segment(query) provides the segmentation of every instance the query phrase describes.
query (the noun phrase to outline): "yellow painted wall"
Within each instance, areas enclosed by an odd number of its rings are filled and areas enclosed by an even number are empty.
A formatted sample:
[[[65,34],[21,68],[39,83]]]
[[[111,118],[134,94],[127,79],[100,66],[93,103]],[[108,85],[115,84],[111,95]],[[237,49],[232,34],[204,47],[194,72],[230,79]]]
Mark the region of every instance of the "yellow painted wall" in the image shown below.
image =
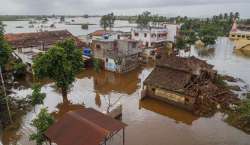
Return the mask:
[[[244,39],[237,39],[239,40],[234,40],[235,45],[235,49],[238,50],[244,49],[244,47],[248,47],[249,44],[250,46],[250,40]]]
[[[169,92],[165,90],[161,89],[156,89],[155,91],[155,95],[168,99],[172,101],[177,102],[184,104],[185,102],[185,97],[172,93]]]

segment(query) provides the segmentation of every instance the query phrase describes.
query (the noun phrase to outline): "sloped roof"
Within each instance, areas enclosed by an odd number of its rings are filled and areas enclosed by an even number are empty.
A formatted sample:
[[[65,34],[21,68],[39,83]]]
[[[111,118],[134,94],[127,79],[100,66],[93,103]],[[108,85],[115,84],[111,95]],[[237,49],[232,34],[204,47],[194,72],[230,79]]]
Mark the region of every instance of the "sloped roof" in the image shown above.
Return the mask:
[[[94,36],[101,36],[112,33],[114,31],[105,30],[107,31],[103,30],[98,30],[94,32],[89,34],[89,35]]]
[[[66,114],[58,121],[53,125],[45,132],[45,136],[49,138],[50,140],[58,145],[98,145],[106,139],[112,133],[116,132],[126,127],[126,124],[125,124],[114,119],[95,110],[90,108],[86,109],[69,112]]]
[[[160,67],[156,67],[151,73],[148,77],[144,82],[144,84],[154,85],[154,86],[165,89],[179,92],[183,92],[186,85],[187,85],[191,78],[191,74],[185,72],[172,69],[164,68]]]
[[[183,71],[194,74],[195,73],[196,73],[203,69],[211,69],[214,67],[206,62],[207,61],[201,60],[192,56],[187,58],[175,56],[173,55],[174,56],[163,57],[159,60],[157,62],[157,66],[163,67],[167,67],[173,69]]]
[[[78,47],[82,47],[85,46],[85,43],[81,42],[78,38],[72,35],[69,31],[65,30],[60,30],[56,31],[49,31],[41,32],[23,33],[18,33],[12,34],[14,33],[5,34],[5,38],[10,45],[15,48],[23,48],[39,46],[44,45],[53,45],[59,41],[70,38],[74,39],[76,42]]]

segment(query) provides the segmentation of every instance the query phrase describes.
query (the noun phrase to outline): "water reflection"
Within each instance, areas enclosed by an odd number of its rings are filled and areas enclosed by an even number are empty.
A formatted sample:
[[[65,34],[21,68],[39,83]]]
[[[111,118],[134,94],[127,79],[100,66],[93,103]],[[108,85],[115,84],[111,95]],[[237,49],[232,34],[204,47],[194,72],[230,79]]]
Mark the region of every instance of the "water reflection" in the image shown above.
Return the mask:
[[[236,56],[242,57],[250,60],[250,51],[246,51],[236,50],[234,52]]]
[[[210,58],[214,57],[215,53],[215,48],[197,48],[197,52],[200,57],[205,57]]]
[[[64,100],[63,103],[61,103],[57,105],[58,111],[53,112],[52,115],[57,119],[61,118],[63,115],[70,111],[72,111],[76,110],[83,109],[85,108],[84,104],[74,104],[68,100]]]
[[[102,103],[101,100],[101,96],[97,93],[96,92],[95,103],[98,107],[101,107]]]
[[[154,99],[148,98],[146,98],[139,102],[139,109],[145,108],[143,109],[145,109],[167,117],[175,120],[177,124],[180,123],[184,123],[188,125],[192,125],[193,122],[198,119],[198,117],[193,115],[190,113],[184,110],[182,110],[178,108],[172,106],[160,101]]]
[[[141,70],[143,69],[139,68],[127,74],[119,74],[106,71],[102,71],[98,73],[96,72],[92,69],[84,70],[85,71],[81,74],[77,76],[80,79],[85,77],[90,78],[92,78],[94,82],[94,89],[98,94],[105,95],[110,94],[110,92],[124,93],[130,95],[136,91],[140,86],[139,87],[140,80],[138,77],[138,76],[141,72]]]

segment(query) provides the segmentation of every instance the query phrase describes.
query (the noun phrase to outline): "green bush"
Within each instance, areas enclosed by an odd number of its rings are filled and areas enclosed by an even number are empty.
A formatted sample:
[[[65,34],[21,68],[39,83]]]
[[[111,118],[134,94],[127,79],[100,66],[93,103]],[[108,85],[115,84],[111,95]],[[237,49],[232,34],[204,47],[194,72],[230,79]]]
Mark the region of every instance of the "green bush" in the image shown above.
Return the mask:
[[[26,65],[25,64],[21,62],[16,62],[18,63],[15,63],[13,67],[14,71],[14,76],[16,77],[20,77],[25,75],[26,73]]]
[[[43,100],[45,99],[46,95],[45,93],[41,93],[41,86],[36,84],[32,87],[32,95],[28,96],[28,98],[29,98],[32,105],[34,106],[38,104],[43,104]]]
[[[39,145],[43,145],[44,142],[46,142],[46,138],[45,138],[44,134],[49,127],[54,123],[54,118],[49,114],[47,109],[45,108],[43,108],[38,115],[36,119],[35,117],[34,121],[33,119],[31,125],[35,127],[36,129],[36,133],[31,134],[30,136],[30,140],[36,141],[36,144]]]
[[[235,110],[230,113],[227,119],[228,122],[233,125],[247,132],[248,133],[250,133],[250,99],[247,99],[241,102],[241,103],[238,107],[237,106]]]

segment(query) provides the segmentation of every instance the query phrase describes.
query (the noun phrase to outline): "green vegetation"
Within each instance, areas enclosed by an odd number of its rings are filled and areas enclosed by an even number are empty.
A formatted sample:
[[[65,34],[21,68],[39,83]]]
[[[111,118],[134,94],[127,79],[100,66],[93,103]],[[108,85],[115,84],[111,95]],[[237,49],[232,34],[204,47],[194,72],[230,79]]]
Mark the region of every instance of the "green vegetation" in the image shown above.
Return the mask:
[[[231,112],[227,119],[227,121],[237,127],[244,130],[245,131],[249,133],[250,133],[250,99],[245,99],[247,100],[242,101],[240,105],[237,107],[236,108],[236,109]]]
[[[186,44],[183,37],[181,36],[180,36],[176,38],[176,47],[178,50],[182,50],[186,48]]]
[[[106,31],[108,27],[110,30],[114,27],[114,23],[116,19],[114,18],[116,18],[113,13],[111,13],[106,15],[105,15],[101,17],[100,24],[100,26]]]
[[[32,124],[30,124],[36,128],[36,133],[31,134],[30,136],[30,140],[36,141],[36,144],[39,145],[43,145],[44,142],[46,142],[46,138],[45,138],[44,134],[49,127],[54,123],[54,118],[49,114],[47,109],[43,108],[38,115],[33,121],[32,119]]]
[[[100,64],[100,60],[98,59],[94,59],[93,62],[94,70],[99,73],[101,68]]]
[[[204,19],[195,19],[181,18],[177,19],[179,23],[183,24],[182,25],[181,28],[180,33],[184,38],[185,43],[190,44],[190,45],[195,43],[195,41],[200,40],[207,46],[207,45],[211,45],[215,44],[215,39],[216,41],[217,37],[224,36],[228,36],[229,33],[232,25],[233,21],[234,18],[239,19],[239,14],[237,11],[234,15],[233,13],[227,14],[228,13],[217,15],[219,16],[213,16],[213,18],[209,19],[210,18]]]
[[[4,67],[2,68],[3,70],[5,65],[6,65],[9,60],[11,56],[12,51],[10,47],[4,39],[4,26],[0,20],[0,67]]]
[[[41,93],[41,86],[37,84],[36,84],[32,86],[32,95],[28,95],[27,98],[29,98],[32,105],[34,106],[39,104],[43,104],[43,100],[45,99],[46,95],[45,93]]]
[[[67,100],[67,91],[72,83],[75,81],[75,77],[78,72],[83,68],[82,55],[80,49],[79,50],[75,44],[74,40],[70,39],[69,39],[62,42],[60,42],[53,47],[49,49],[49,51],[44,54],[42,54],[35,59],[34,62],[33,68],[35,75],[38,79],[42,79],[47,78],[52,80],[55,81],[57,87],[61,89],[63,98]]]
[[[136,22],[138,26],[138,27],[143,28],[148,28],[150,26],[151,18],[151,13],[148,11],[143,12],[140,16],[139,14],[138,17],[136,21]]]
[[[83,29],[88,29],[88,24],[82,24],[81,27]]]
[[[14,63],[13,70],[14,71],[13,74],[15,77],[21,77],[25,75],[26,73],[26,68],[27,66],[23,63],[21,62],[23,61],[19,61],[19,62]]]
[[[0,93],[0,118],[4,119],[2,120],[0,120],[0,124],[2,122],[4,123],[5,121],[8,122],[12,123],[12,114],[10,108],[9,101],[9,97],[7,95],[5,84],[3,76],[3,71],[1,70],[5,70],[5,67],[9,60],[11,56],[11,52],[12,52],[9,46],[5,40],[4,39],[4,26],[0,21],[0,80],[1,84]],[[8,120],[6,117],[7,115],[5,114],[8,114]],[[6,124],[8,124],[7,122]]]

